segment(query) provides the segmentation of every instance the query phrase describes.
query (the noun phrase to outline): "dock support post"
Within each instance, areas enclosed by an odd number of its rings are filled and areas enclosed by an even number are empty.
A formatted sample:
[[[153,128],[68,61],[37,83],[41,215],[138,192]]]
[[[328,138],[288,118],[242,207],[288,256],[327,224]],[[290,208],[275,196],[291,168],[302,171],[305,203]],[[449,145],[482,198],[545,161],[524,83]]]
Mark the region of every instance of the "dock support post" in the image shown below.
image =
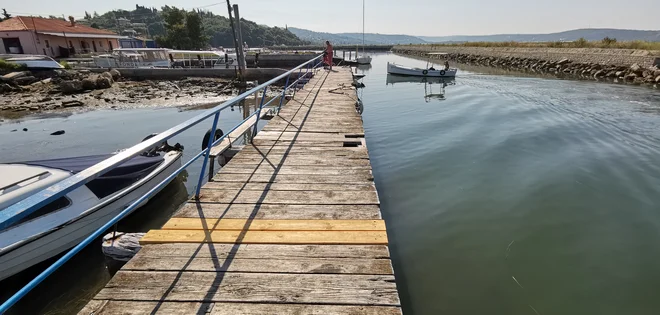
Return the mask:
[[[215,140],[215,131],[217,128],[219,117],[219,111],[215,115],[214,120],[212,125],[211,134],[208,141],[207,146],[205,150],[204,158],[196,190],[196,196],[195,194],[196,199],[199,199],[202,183],[206,167],[207,166],[211,149]]]
[[[263,94],[259,108],[257,111],[256,117],[256,121],[254,125],[253,130],[252,136],[250,142],[252,143],[253,140],[256,135],[258,126],[259,120],[264,103],[267,92],[268,86],[266,86],[265,88],[264,86]]]

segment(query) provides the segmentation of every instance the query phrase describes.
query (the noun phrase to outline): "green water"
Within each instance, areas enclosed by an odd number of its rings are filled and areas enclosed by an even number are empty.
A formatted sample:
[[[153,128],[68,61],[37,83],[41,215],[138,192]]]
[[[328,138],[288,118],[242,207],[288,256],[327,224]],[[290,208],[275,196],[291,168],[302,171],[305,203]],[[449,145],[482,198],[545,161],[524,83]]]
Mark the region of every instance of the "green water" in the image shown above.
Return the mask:
[[[425,62],[388,54],[374,55],[372,67],[358,71],[367,73],[365,89],[358,92],[364,101],[364,126],[374,174],[387,225],[398,286],[405,314],[659,314],[660,302],[656,295],[660,282],[660,91],[647,88],[582,81],[564,81],[459,65],[459,76],[445,85],[388,79],[385,70],[387,61],[424,67]],[[19,122],[12,121],[0,123],[0,162],[105,153],[133,145],[149,133],[162,131],[199,113],[169,108],[91,112],[66,116],[29,118]],[[68,263],[14,309],[15,314],[73,314],[110,279],[114,267],[103,257],[98,242]],[[125,221],[119,230],[142,231],[161,225],[195,186],[201,162],[190,167],[187,181],[184,177],[169,187],[164,199],[156,200]],[[202,134],[211,123],[188,130],[170,142],[180,142],[187,148],[184,159],[190,158],[199,148]],[[0,282],[0,301],[45,268],[43,264],[9,281]],[[238,110],[221,115],[221,128],[228,129],[243,117]],[[51,131],[66,129],[64,136],[50,136]]]
[[[385,73],[387,61],[413,66],[424,66],[425,62],[392,55],[377,55],[368,69],[363,92],[365,132],[384,217],[387,222],[397,282],[405,314],[659,314],[660,303],[656,293],[660,283],[660,92],[656,89],[589,82],[568,81],[483,73],[482,69],[459,70],[459,77],[444,88],[444,100],[424,98],[425,93],[442,94],[442,85],[405,82],[389,84]]]

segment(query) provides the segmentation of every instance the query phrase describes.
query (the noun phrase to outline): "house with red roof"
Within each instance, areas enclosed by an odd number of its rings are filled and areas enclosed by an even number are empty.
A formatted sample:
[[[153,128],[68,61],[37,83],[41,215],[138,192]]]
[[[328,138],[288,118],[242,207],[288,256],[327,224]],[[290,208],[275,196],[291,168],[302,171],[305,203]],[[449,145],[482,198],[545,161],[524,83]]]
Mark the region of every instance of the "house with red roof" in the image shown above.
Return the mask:
[[[18,16],[0,22],[0,54],[30,54],[47,55],[53,57],[69,57],[75,54],[99,52],[107,52],[119,47],[119,39],[126,38],[111,31],[98,29],[79,24],[71,16],[68,20],[36,17]]]

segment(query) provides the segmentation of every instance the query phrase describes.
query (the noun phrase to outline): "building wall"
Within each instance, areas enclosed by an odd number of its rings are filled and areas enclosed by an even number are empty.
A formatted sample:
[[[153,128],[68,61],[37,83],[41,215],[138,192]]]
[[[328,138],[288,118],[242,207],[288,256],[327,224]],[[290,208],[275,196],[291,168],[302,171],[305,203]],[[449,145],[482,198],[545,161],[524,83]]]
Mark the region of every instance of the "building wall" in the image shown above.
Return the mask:
[[[69,47],[69,41],[77,54],[83,53],[82,40],[89,44],[88,51],[94,53],[94,44],[96,44],[96,53],[108,52],[115,48],[119,48],[119,43],[117,39],[111,38],[73,38],[39,34],[32,31],[16,31],[12,32],[0,32],[0,38],[19,38],[24,54],[45,54],[52,57],[61,57],[59,47]],[[5,53],[4,44],[0,49],[0,53]],[[109,46],[112,42],[112,48]],[[2,45],[1,41],[0,39],[0,45]]]

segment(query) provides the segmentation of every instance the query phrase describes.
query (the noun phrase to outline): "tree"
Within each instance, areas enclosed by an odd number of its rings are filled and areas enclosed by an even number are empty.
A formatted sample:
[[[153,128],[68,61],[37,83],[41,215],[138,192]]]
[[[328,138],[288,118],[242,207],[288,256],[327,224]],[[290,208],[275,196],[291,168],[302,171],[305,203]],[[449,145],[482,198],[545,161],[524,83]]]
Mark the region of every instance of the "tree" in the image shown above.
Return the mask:
[[[6,20],[11,18],[12,17],[11,14],[10,14],[6,11],[7,10],[3,8],[2,10],[2,14],[3,18],[1,19],[0,20]]]
[[[86,19],[88,20],[92,18],[92,17],[86,10],[85,13],[85,19]]]
[[[95,10],[93,13],[93,17],[96,18],[100,17],[99,16],[99,15]]]
[[[199,13],[193,11],[186,13],[186,27],[188,35],[189,40],[190,40],[189,44],[191,49],[198,49],[205,48],[208,44],[209,37],[203,34],[202,20]]]
[[[610,45],[615,43],[617,42],[616,38],[613,38],[605,37],[602,41],[603,44],[607,46],[611,46]]]
[[[188,31],[185,24],[186,13],[185,10],[179,9],[175,7],[170,7],[165,5],[161,14],[165,23],[166,35],[156,37],[156,40],[161,47],[170,47],[176,49],[189,49],[190,43],[188,36]]]
[[[100,29],[99,25],[95,22],[91,24],[90,27],[98,29]]]

